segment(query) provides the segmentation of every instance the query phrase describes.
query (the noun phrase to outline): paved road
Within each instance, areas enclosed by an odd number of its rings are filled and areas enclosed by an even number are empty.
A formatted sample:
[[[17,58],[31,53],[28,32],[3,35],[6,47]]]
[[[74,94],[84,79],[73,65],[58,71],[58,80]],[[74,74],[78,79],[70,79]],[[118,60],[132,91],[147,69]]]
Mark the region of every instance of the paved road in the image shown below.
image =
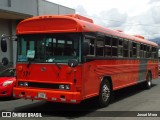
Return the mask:
[[[142,86],[135,86],[121,90],[115,92],[114,99],[108,107],[102,108],[98,108],[95,106],[95,102],[93,102],[90,100],[88,100],[78,105],[65,104],[55,103],[48,103],[44,101],[35,101],[19,99],[12,100],[10,99],[0,99],[0,112],[4,111],[25,112],[41,112],[43,117],[46,116],[45,119],[73,119],[92,119],[90,120],[97,119],[108,119],[106,120],[119,119],[118,116],[126,116],[131,113],[126,112],[129,111],[141,111],[143,115],[145,112],[142,111],[144,111],[160,111],[160,78],[158,79],[153,81],[153,87],[149,90],[145,90],[140,87]],[[160,116],[160,112],[152,112],[152,114],[156,114]],[[140,112],[134,112],[136,113],[131,112],[132,115],[137,114]],[[103,116],[107,116],[111,115],[116,117],[105,117]],[[122,120],[128,119],[130,118],[126,117]],[[44,119],[45,118],[38,118],[40,119]]]

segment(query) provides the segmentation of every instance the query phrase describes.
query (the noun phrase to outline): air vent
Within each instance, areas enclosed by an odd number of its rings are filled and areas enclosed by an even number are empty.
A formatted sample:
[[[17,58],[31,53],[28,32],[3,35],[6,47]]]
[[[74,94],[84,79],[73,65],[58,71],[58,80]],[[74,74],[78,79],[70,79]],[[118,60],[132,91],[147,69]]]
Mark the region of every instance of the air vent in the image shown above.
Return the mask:
[[[138,38],[145,39],[144,36],[138,35],[133,35]]]
[[[116,30],[116,31],[120,32],[124,32],[121,30]]]

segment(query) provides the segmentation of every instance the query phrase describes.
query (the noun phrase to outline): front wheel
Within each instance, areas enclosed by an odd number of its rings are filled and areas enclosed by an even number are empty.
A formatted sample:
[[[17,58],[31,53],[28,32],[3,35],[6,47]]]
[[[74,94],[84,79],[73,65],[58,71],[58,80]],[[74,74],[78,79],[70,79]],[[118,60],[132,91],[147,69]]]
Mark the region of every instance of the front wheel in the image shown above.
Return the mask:
[[[111,88],[109,81],[105,80],[103,81],[102,82],[100,88],[100,92],[98,98],[98,102],[100,107],[105,107],[109,104],[111,97],[112,93]]]

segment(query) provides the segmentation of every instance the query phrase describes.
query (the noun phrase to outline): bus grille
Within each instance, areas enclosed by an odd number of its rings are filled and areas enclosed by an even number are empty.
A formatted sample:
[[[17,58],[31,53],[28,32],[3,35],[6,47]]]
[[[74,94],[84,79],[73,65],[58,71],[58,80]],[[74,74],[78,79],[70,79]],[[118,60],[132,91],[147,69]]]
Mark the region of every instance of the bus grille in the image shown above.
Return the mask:
[[[55,89],[59,89],[59,84],[43,83],[31,82],[26,82],[22,81],[24,82],[20,81],[18,82],[18,86],[23,87],[29,87],[38,88],[42,88]]]

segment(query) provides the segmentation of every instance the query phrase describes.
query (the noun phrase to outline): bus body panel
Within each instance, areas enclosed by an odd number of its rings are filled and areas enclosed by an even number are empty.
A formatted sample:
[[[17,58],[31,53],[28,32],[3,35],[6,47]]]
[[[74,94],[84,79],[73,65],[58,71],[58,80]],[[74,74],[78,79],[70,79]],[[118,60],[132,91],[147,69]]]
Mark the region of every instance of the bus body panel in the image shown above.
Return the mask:
[[[144,60],[147,62],[144,64],[140,64],[142,60],[116,60],[112,59],[114,60],[94,60],[90,62],[88,62],[84,64],[85,66],[86,72],[84,72],[83,76],[86,82],[84,84],[86,85],[84,86],[89,86],[93,85],[93,87],[86,89],[88,88],[85,87],[85,91],[88,92],[84,95],[88,96],[92,96],[92,94],[95,95],[99,93],[100,84],[104,77],[107,76],[111,77],[112,82],[113,90],[115,90],[129,86],[145,81],[148,73],[148,71],[150,71],[152,75],[152,78],[155,79],[158,77],[158,71],[157,64],[158,66],[158,61],[148,60]],[[92,72],[92,76],[91,74]]]
[[[74,99],[74,94],[77,94],[78,98],[77,100],[79,101],[83,99],[82,96],[83,91],[82,86],[82,80],[81,65],[80,65],[75,68],[71,68],[67,65],[63,64],[60,64],[61,68],[60,70],[55,64],[36,64],[32,63],[29,68],[28,66],[27,68],[27,64],[23,64],[25,63],[21,64],[17,64],[16,68],[17,76],[17,82],[16,84],[17,88],[14,88],[14,94],[19,95],[22,93],[20,92],[25,92],[25,93],[24,97],[31,96],[33,97],[31,98],[35,99],[33,96],[37,96],[38,92],[37,94],[38,91],[41,92],[45,91],[50,97],[52,92],[53,93],[52,95],[53,97],[57,97],[56,93],[62,93],[61,95],[65,95],[66,92],[68,94],[68,98],[66,99],[71,100],[73,97]],[[63,92],[63,90],[59,89],[59,85],[62,85],[60,84],[70,85],[70,89],[68,90],[64,90],[64,93]],[[28,84],[28,86],[20,86],[21,82],[27,82]],[[31,94],[35,93],[34,94],[34,95]],[[59,96],[58,99],[60,96],[59,94]],[[49,100],[51,99],[46,99]],[[55,95],[54,93],[55,91]]]
[[[115,90],[123,88],[145,81],[148,71],[151,71],[153,79],[157,78],[158,74],[157,63],[158,65],[157,61],[150,60],[146,60],[146,64],[140,64],[140,60],[93,60],[77,67],[76,67],[76,83],[74,83],[74,73],[65,74],[69,71],[69,67],[65,65],[61,65],[61,69],[63,70],[59,70],[53,63],[53,65],[41,64],[43,65],[36,64],[32,64],[28,69],[26,64],[17,64],[17,71],[18,77],[17,75],[18,82],[21,81],[26,81],[31,82],[55,84],[55,83],[62,84],[60,83],[66,84],[68,84],[67,83],[71,85],[71,89],[70,91],[66,91],[54,89],[38,88],[38,86],[34,88],[32,87],[28,88],[20,87],[14,88],[14,94],[19,95],[22,93],[20,92],[25,92],[25,95],[21,98],[26,98],[27,100],[27,96],[31,96],[32,99],[39,99],[40,101],[40,98],[36,98],[34,97],[38,95],[38,92],[45,92],[47,95],[47,101],[51,101],[51,98],[56,98],[58,99],[54,101],[56,102],[62,102],[60,98],[61,95],[64,95],[67,100],[65,101],[64,102],[69,102],[73,99],[77,101],[76,103],[78,103],[83,100],[89,98],[96,96],[99,94],[100,84],[104,77],[106,76],[110,76],[112,81],[113,90]],[[46,67],[46,73],[42,73],[45,71],[40,71],[42,67]],[[25,76],[26,71],[30,71],[29,75]],[[18,68],[23,68],[23,70],[18,70]],[[34,75],[35,71],[38,74]],[[75,69],[70,71],[73,72]],[[15,96],[18,97],[20,96]]]

